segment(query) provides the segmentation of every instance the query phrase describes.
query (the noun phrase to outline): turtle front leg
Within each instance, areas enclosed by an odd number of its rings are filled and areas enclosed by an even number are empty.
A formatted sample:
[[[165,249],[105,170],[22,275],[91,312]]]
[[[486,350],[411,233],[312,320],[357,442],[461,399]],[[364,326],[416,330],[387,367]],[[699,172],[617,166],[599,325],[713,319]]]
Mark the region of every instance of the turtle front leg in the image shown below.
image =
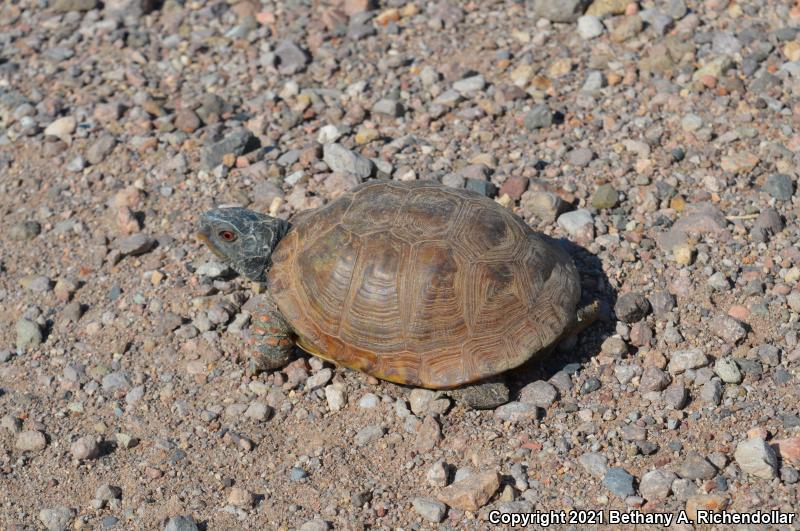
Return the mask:
[[[508,402],[510,397],[510,392],[504,376],[501,375],[459,388],[446,391],[444,392],[460,403],[471,409],[493,409]]]
[[[248,301],[252,315],[250,331],[250,336],[247,341],[248,349],[248,355],[246,373],[251,376],[266,371],[280,369],[288,364],[294,345],[294,334],[275,303],[268,295],[258,295],[255,301]]]

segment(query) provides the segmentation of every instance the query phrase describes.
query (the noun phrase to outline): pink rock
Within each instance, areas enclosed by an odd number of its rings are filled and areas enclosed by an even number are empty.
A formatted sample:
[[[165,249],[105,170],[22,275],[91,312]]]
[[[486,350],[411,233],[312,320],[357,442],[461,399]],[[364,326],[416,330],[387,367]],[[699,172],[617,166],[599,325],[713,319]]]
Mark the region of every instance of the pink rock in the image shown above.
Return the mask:
[[[761,427],[755,427],[747,430],[747,436],[749,439],[758,438],[766,440],[768,437],[768,432],[765,428]]]
[[[696,521],[697,517],[697,511],[700,510],[719,512],[725,509],[729,505],[729,500],[718,495],[708,494],[691,496],[686,503],[686,511],[687,515],[692,521]]]
[[[117,192],[114,197],[114,207],[124,207],[135,208],[139,203],[143,195],[140,189],[133,186],[129,186]]]
[[[745,306],[741,305],[734,305],[728,310],[728,315],[740,321],[746,322],[746,321],[749,316],[749,310]]]
[[[495,472],[480,473],[472,474],[449,486],[443,489],[438,497],[443,502],[452,507],[467,511],[476,511],[485,505],[499,488],[499,475]]]
[[[119,207],[117,210],[117,224],[120,234],[125,235],[130,235],[139,232],[140,228],[140,225],[132,210],[128,207]]]
[[[775,451],[779,454],[784,464],[788,464],[795,465],[800,464],[800,437],[792,437],[790,438],[782,439],[773,441],[772,446]]]
[[[518,176],[510,176],[500,188],[500,196],[507,193],[513,200],[519,200],[522,195],[527,189],[530,180],[526,177]]]
[[[343,7],[344,10],[347,15],[352,16],[359,13],[371,10],[375,8],[375,4],[374,0],[345,0]]]

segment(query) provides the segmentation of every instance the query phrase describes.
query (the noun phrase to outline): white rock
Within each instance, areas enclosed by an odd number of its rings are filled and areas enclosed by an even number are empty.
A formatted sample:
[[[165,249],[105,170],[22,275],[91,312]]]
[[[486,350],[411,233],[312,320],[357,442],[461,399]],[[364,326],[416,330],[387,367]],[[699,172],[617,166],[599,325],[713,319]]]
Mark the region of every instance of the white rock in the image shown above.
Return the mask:
[[[477,75],[467,78],[461,79],[453,83],[453,89],[462,94],[470,92],[479,91],[483,89],[485,85],[485,81],[483,75]]]
[[[340,411],[346,403],[346,397],[341,384],[333,384],[325,387],[325,393],[328,406],[331,411]]]
[[[595,477],[600,478],[604,477],[608,467],[607,465],[608,459],[602,454],[595,452],[588,452],[581,455],[578,460],[579,464],[589,473]]]
[[[708,364],[708,358],[704,352],[698,348],[675,351],[672,355],[667,368],[670,374],[679,374],[684,372],[689,369],[694,369],[704,367]]]
[[[775,477],[777,466],[777,457],[774,450],[761,438],[752,438],[739,443],[737,447],[734,455],[737,465],[744,471],[749,474],[765,479],[771,479]]]
[[[374,166],[371,160],[337,143],[325,144],[323,150],[323,159],[330,169],[336,172],[348,172],[357,175],[359,178],[364,179],[370,176]]]
[[[742,375],[736,363],[730,358],[719,358],[714,365],[714,371],[720,378],[723,382],[737,384],[742,381]]]
[[[565,213],[559,216],[557,222],[567,233],[574,236],[578,234],[585,226],[593,223],[593,219],[591,213],[585,209],[579,209]]]
[[[339,139],[342,135],[342,133],[336,125],[329,125],[331,124],[321,127],[318,133],[317,140],[320,144],[325,144],[332,143]]]
[[[380,399],[376,395],[372,393],[368,393],[361,397],[358,403],[358,406],[363,409],[371,409],[376,407],[380,404]]]
[[[416,388],[409,393],[409,402],[412,412],[416,415],[421,417],[427,413],[430,403],[434,400],[436,393],[428,389]]]
[[[259,421],[265,421],[269,416],[271,408],[267,405],[261,402],[255,401],[250,404],[245,412],[245,416],[252,419]]]
[[[583,39],[588,40],[598,37],[604,33],[605,27],[598,17],[588,15],[579,17],[578,22],[578,33]]]
[[[447,486],[448,474],[448,468],[444,460],[440,459],[430,467],[426,474],[426,480],[431,486],[442,487]]]
[[[306,382],[306,390],[309,391],[325,386],[331,379],[333,375],[332,369],[328,368],[324,368],[311,375]]]
[[[70,143],[72,134],[76,128],[77,122],[75,118],[71,116],[67,116],[56,119],[46,127],[44,132],[45,136],[52,136],[60,139],[66,143]]]
[[[39,519],[48,531],[61,531],[67,529],[77,513],[74,509],[63,506],[56,507],[42,509],[39,514]]]

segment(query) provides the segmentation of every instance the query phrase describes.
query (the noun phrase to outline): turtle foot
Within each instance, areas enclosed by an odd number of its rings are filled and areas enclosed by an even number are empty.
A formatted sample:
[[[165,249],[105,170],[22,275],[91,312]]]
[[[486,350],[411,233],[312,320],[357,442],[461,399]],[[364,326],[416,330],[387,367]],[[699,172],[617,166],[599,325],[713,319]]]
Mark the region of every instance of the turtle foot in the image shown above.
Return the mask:
[[[491,379],[448,391],[446,392],[456,401],[472,409],[493,409],[508,402],[510,398],[510,391],[504,379]]]

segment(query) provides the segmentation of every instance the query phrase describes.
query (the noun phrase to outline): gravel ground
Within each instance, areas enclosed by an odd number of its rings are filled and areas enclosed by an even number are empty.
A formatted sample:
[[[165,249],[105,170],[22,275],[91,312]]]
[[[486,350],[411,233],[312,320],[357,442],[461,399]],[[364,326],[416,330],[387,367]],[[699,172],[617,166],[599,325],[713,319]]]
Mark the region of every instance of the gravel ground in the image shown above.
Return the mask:
[[[397,0],[287,1],[10,0],[0,6],[0,303],[0,519],[3,529],[361,529],[488,528],[488,512],[587,509],[797,511],[800,460],[799,362],[800,262],[797,184],[800,157],[800,1],[607,0],[431,2]],[[603,321],[512,375],[513,402],[492,411],[468,411],[442,395],[384,383],[301,354],[285,370],[250,378],[244,373],[251,298],[260,288],[234,276],[192,237],[199,213],[218,203],[238,203],[285,218],[322,204],[369,178],[434,179],[491,196],[542,232],[566,241],[581,271],[584,300],[603,300]]]

